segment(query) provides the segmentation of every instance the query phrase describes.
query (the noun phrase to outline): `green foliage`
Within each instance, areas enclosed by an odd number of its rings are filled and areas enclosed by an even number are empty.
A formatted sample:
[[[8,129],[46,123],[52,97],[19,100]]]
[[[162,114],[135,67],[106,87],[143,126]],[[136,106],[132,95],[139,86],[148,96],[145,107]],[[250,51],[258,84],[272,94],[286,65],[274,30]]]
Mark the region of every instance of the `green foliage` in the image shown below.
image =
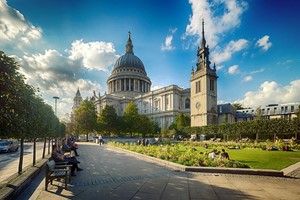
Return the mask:
[[[243,104],[237,103],[233,103],[232,106],[237,110],[239,110],[244,109],[242,105]]]
[[[138,132],[139,130],[139,121],[140,115],[138,113],[138,109],[135,103],[134,102],[130,102],[126,107],[125,109],[124,116],[125,127],[126,127],[125,131],[131,134],[131,137],[134,132]]]
[[[52,127],[59,125],[58,118],[55,116],[51,106],[47,105],[39,96],[35,95],[36,90],[32,86],[25,83],[25,77],[19,73],[19,67],[13,58],[8,57],[0,50],[0,84],[1,88],[0,99],[0,137],[15,138],[39,138],[49,136],[55,136],[55,131]]]
[[[154,135],[154,123],[152,123],[152,121],[147,116],[143,115],[142,114],[139,118],[138,128],[138,132],[142,134],[142,137],[146,137],[147,134],[152,135]]]
[[[88,139],[88,134],[91,132],[93,132],[98,129],[97,124],[97,116],[96,112],[95,107],[92,101],[85,99],[85,100],[81,102],[80,106],[75,111],[75,131],[81,134],[86,134],[86,138]]]
[[[168,133],[168,131],[167,124],[165,123],[161,131],[162,137],[162,138],[166,138]]]
[[[97,118],[97,122],[99,126],[99,131],[101,132],[108,133],[109,137],[111,133],[114,133],[116,136],[120,129],[120,121],[114,108],[112,105],[106,105],[104,109],[102,110],[101,111],[99,117]]]
[[[126,149],[132,151],[158,158],[181,164],[188,166],[221,167],[249,168],[244,164],[237,161],[231,160],[227,160],[217,159],[213,160],[209,158],[207,153],[201,153],[197,150],[195,145],[191,145],[191,143],[185,143],[169,144],[158,146],[151,146],[153,145],[144,146],[133,144],[124,144],[112,142],[108,144],[115,146]]]
[[[183,131],[184,128],[188,126],[190,126],[190,117],[186,116],[182,113],[180,113],[177,117],[176,115],[175,123],[176,121],[177,128],[178,130]]]
[[[282,141],[276,143],[269,141],[259,143],[255,142],[214,142],[206,141],[206,142],[191,142],[169,143],[157,146],[152,145],[144,146],[140,146],[133,144],[124,144],[112,142],[111,145],[148,155],[154,157],[189,166],[225,167],[242,168],[271,169],[280,170],[299,161],[300,159],[300,151],[265,151],[261,149],[267,146],[279,145]],[[222,159],[218,158],[214,159],[208,158],[208,153],[215,149],[220,150],[224,148],[230,154],[230,160]],[[294,148],[298,148],[300,146],[294,143]],[[208,145],[208,148],[203,147],[205,143]]]
[[[64,128],[60,126],[58,118],[54,114],[52,108],[43,101],[39,96],[35,95],[36,90],[30,85],[25,83],[25,77],[19,73],[19,67],[13,58],[10,58],[4,54],[4,52],[0,51],[0,125],[0,138],[15,138],[20,139],[20,158],[18,171],[19,175],[22,171],[24,144],[24,139],[33,139],[35,142],[37,138],[48,137],[61,137],[64,133]],[[33,165],[35,165],[35,144],[34,142]]]

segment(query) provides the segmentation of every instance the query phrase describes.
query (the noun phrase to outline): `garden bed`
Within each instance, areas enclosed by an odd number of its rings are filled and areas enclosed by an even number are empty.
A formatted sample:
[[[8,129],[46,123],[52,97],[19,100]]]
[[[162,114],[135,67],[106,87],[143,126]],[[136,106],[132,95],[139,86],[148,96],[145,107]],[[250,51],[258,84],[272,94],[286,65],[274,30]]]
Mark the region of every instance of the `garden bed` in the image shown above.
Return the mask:
[[[263,150],[259,147],[249,147],[249,145],[239,146],[236,148],[237,144],[234,148],[228,143],[209,143],[208,148],[205,148],[203,142],[183,142],[166,144],[142,146],[143,145],[129,144],[124,144],[113,142],[109,144],[115,146],[125,149],[150,156],[164,160],[169,161],[187,166],[202,167],[214,167],[237,168],[267,169],[280,170],[300,161],[300,151],[269,151]],[[220,150],[223,148],[230,154],[230,160],[222,159],[218,157],[214,159],[208,158],[208,153],[215,149]]]

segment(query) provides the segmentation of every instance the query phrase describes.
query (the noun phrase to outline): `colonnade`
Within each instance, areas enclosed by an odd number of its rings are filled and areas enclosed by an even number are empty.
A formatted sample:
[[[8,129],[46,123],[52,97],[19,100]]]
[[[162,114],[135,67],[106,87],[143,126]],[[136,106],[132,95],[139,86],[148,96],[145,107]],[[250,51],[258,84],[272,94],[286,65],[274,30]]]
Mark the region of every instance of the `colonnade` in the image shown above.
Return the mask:
[[[108,83],[108,94],[121,91],[132,91],[145,93],[150,91],[150,87],[151,87],[150,83],[144,80],[131,78],[121,78],[123,79],[113,80]]]

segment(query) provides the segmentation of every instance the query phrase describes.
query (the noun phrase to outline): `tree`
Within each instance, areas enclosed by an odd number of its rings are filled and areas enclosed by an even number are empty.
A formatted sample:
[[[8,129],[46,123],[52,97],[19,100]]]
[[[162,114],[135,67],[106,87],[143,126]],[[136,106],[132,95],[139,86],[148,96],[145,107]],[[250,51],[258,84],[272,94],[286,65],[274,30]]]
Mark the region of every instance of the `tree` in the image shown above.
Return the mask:
[[[142,137],[146,137],[147,134],[153,134],[154,132],[154,123],[152,123],[152,121],[148,117],[144,115],[140,115],[139,119],[138,128],[138,132],[142,134]]]
[[[300,105],[299,105],[295,113],[298,119],[300,119]]]
[[[167,125],[165,122],[161,131],[162,137],[162,138],[166,138],[167,137],[168,131]]]
[[[158,122],[154,120],[152,120],[153,125],[154,129],[154,132],[155,136],[159,136],[161,131],[161,127],[160,129]]]
[[[99,126],[99,130],[102,131],[106,132],[110,136],[111,133],[115,133],[116,134],[118,133],[120,128],[119,125],[119,119],[115,110],[113,106],[111,105],[106,105],[104,109],[102,110],[101,111],[99,117],[97,118],[97,122]]]
[[[225,139],[228,140],[228,125],[227,127],[228,122],[228,118],[226,114],[222,117],[221,125],[220,123],[219,128],[220,133],[224,134],[223,135],[223,139],[225,142]],[[226,137],[227,135],[227,139]]]
[[[258,142],[259,136],[259,134],[263,132],[263,120],[262,113],[260,108],[259,106],[256,110],[256,115],[254,120],[253,125],[252,127],[255,132],[256,136],[255,140]]]
[[[77,133],[81,133],[86,135],[86,141],[88,141],[88,134],[97,130],[97,116],[96,112],[95,107],[92,101],[91,101],[86,98],[75,111],[75,128],[77,132]]]
[[[180,113],[176,118],[175,120],[177,125],[177,129],[181,131],[185,128],[184,127],[190,126],[190,119],[187,115],[186,117],[183,113]]]
[[[239,110],[244,109],[242,105],[243,104],[237,103],[233,103],[232,106],[237,110]]]
[[[133,132],[138,132],[139,130],[139,123],[140,115],[138,113],[138,109],[135,103],[134,102],[130,102],[126,107],[125,109],[124,116],[124,122],[126,127],[126,131],[131,134],[130,135],[132,138]]]

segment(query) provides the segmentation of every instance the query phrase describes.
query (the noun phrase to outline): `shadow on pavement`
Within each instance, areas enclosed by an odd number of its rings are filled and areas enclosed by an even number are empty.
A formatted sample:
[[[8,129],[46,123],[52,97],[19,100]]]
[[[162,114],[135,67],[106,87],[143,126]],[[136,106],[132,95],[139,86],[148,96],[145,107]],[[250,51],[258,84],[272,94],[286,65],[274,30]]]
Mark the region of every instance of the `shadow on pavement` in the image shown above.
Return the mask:
[[[43,180],[45,171],[43,170],[30,186],[26,193],[23,193],[17,200],[28,199],[59,199],[63,198],[78,199],[257,199],[257,197],[247,194],[237,189],[232,189],[232,185],[228,185],[226,181],[216,184],[209,182],[210,179],[219,179],[215,175],[199,176],[199,173],[181,172],[175,171],[156,164],[144,161],[128,154],[119,151],[107,146],[101,146],[91,143],[80,143],[79,148],[80,155],[77,159],[81,162],[80,166],[85,171],[77,172],[77,176],[73,177],[69,186],[69,190],[64,190],[62,182],[54,182],[53,186],[49,185],[49,191],[44,191],[44,184]]]

